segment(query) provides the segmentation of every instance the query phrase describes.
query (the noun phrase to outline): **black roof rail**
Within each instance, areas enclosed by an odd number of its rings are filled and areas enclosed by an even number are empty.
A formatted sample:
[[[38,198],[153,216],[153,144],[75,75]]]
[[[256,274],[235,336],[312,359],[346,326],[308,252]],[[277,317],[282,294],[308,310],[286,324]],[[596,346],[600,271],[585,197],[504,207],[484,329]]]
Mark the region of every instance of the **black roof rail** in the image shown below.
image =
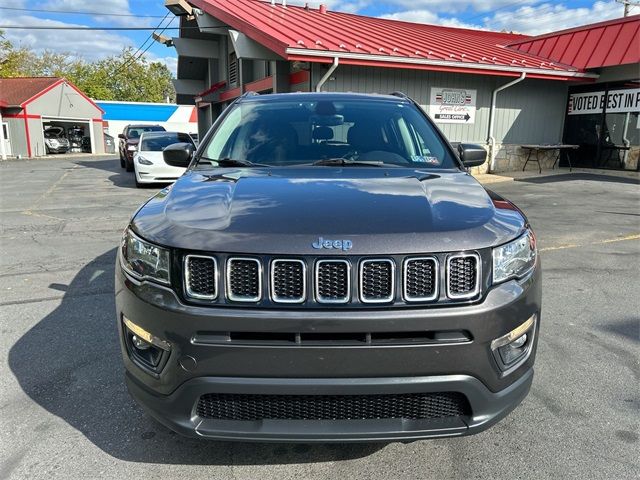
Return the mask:
[[[410,97],[404,93],[399,91],[395,91],[389,94],[392,96],[394,96],[405,99],[410,99]]]

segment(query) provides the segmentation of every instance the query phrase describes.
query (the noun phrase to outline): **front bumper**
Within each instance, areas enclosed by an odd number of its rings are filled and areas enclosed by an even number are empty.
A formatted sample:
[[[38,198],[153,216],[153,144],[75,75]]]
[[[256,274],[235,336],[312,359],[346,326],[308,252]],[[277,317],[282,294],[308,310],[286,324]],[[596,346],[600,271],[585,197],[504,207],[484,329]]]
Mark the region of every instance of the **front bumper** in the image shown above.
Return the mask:
[[[169,428],[186,436],[223,440],[297,442],[409,441],[428,438],[459,436],[478,433],[488,428],[504,417],[526,397],[533,379],[533,369],[529,368],[516,382],[499,392],[492,392],[476,378],[466,375],[451,375],[399,378],[387,378],[279,379],[218,377],[199,377],[186,382],[169,396],[156,395],[128,373],[126,377],[130,394],[150,415]],[[471,404],[472,415],[428,420],[397,419],[312,421],[304,420],[277,420],[243,421],[200,419],[194,411],[194,406],[201,395],[212,393],[295,395],[317,395],[319,391],[326,395],[351,395],[444,392],[453,391],[463,393]]]
[[[414,440],[424,438],[473,434],[484,430],[508,414],[527,394],[532,383],[537,331],[534,335],[531,354],[523,364],[506,376],[501,372],[490,349],[491,341],[509,332],[533,315],[537,316],[536,331],[540,323],[541,293],[540,268],[523,281],[511,281],[492,288],[481,303],[463,306],[355,311],[334,310],[310,311],[197,307],[183,304],[172,290],[129,278],[117,264],[116,273],[116,304],[120,337],[124,338],[122,315],[172,345],[165,367],[157,374],[150,374],[139,367],[130,357],[125,344],[121,341],[129,391],[148,413],[173,430],[188,436],[233,440],[325,442]],[[196,405],[201,395],[216,393],[260,395],[351,395],[417,393],[460,392],[468,399],[470,415],[424,420],[396,419],[360,420],[214,420],[198,417]],[[200,334],[213,331],[266,332],[383,332],[388,330],[412,332],[424,330],[463,330],[469,332],[473,341],[445,345],[329,346],[204,345],[192,340]]]

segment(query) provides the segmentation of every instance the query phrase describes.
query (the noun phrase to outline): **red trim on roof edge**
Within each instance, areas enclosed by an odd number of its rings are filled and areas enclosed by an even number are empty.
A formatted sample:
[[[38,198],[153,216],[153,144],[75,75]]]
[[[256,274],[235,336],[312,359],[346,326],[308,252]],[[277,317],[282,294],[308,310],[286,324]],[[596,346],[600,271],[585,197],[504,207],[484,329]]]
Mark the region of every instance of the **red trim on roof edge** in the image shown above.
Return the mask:
[[[89,102],[99,111],[104,115],[105,111],[95,103],[92,99],[87,96],[77,87],[72,83],[64,78],[60,78],[59,80],[52,84],[47,87],[35,95],[23,102],[20,106],[24,107],[37,99],[61,84],[65,83],[78,93],[82,97]]]
[[[224,23],[245,34],[252,39],[286,59],[287,58],[286,51],[288,45],[266,34],[258,28],[246,22],[241,21],[236,17],[227,13],[225,10],[221,9],[214,4],[206,2],[203,0],[191,0],[191,3],[203,10]]]
[[[19,105],[24,108],[27,105],[36,99],[40,97],[57,86],[61,84],[64,80],[61,78],[55,82],[50,85],[31,97]],[[26,110],[25,108],[25,112],[26,114]]]
[[[367,66],[373,67],[406,69],[436,71],[458,73],[486,75],[491,76],[518,77],[522,74],[518,71],[475,69],[472,67],[443,66],[427,64],[383,62],[372,60],[361,60],[340,58],[340,65]],[[565,72],[557,72],[551,71],[547,74],[527,73],[527,78],[536,79],[588,82],[595,81],[594,77],[568,77]],[[328,57],[305,56],[299,55],[291,55],[289,60],[293,60],[316,63],[331,63],[332,59]]]
[[[506,45],[509,47],[521,44],[533,42],[539,40],[558,36],[585,30],[590,30],[617,24],[622,24],[633,21],[640,20],[640,14],[626,17],[622,17],[601,22],[574,27],[567,29],[548,33],[537,36],[532,36]]]

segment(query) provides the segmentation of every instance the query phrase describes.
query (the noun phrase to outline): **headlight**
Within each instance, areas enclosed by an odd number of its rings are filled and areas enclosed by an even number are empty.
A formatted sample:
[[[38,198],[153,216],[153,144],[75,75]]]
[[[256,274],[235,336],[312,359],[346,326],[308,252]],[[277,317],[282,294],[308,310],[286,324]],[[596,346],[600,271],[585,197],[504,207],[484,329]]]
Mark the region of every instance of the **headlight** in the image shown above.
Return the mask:
[[[536,259],[537,252],[535,236],[530,229],[526,233],[517,239],[509,243],[493,249],[493,284],[498,283],[508,279],[522,277],[534,267]]]
[[[135,145],[129,145],[127,148],[128,151],[135,151],[137,150],[137,146]]]
[[[145,241],[136,236],[131,230],[127,229],[122,240],[121,250],[124,269],[133,276],[139,279],[152,279],[161,283],[169,284],[170,255],[168,250]]]
[[[153,165],[153,162],[140,155],[138,155],[137,158],[137,162],[142,165]]]

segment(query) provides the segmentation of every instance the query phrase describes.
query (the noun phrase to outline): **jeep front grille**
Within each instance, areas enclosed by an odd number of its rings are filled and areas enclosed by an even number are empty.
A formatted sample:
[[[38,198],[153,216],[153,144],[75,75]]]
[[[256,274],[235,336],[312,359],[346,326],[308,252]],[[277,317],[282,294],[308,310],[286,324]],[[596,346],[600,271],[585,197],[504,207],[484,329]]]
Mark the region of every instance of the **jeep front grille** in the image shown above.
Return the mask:
[[[438,392],[433,393],[381,394],[359,395],[282,395],[260,394],[223,394],[219,393],[205,394],[199,398],[196,409],[197,415],[204,419],[246,421],[275,420],[367,420],[390,419],[430,419],[465,416],[471,415],[471,410],[467,399],[463,394],[456,392]]]
[[[380,303],[389,302],[394,299],[395,291],[395,266],[392,260],[384,259],[380,260],[363,260],[360,265],[360,287],[361,299],[363,303]]]
[[[306,297],[306,270],[305,263],[300,260],[273,260],[271,267],[271,293],[274,301],[280,303],[300,303],[304,301]]]
[[[227,286],[227,296],[231,301],[251,302],[255,302],[260,300],[262,296],[262,270],[261,263],[258,259],[248,258],[233,257],[228,259],[226,276]]]
[[[443,253],[421,256],[393,256],[374,258],[347,256],[343,258],[318,258],[314,256],[303,256],[297,259],[268,255],[252,257],[205,254],[185,254],[182,261],[183,296],[199,303],[226,304],[258,303],[262,306],[306,305],[319,307],[364,305],[381,308],[389,305],[410,307],[422,303],[436,304],[473,301],[480,296],[483,277],[481,255],[475,252],[449,254]],[[491,275],[490,270],[483,275]]]
[[[193,298],[207,300],[215,299],[217,295],[217,263],[215,258],[206,256],[192,255],[187,255],[184,262],[185,268],[185,286],[187,295]]]
[[[430,301],[436,299],[438,294],[438,260],[434,257],[425,257],[421,258],[413,258],[405,260],[404,271],[403,291],[404,299],[408,301]]]
[[[350,300],[351,292],[351,274],[350,263],[345,260],[319,260],[316,264],[316,294],[318,303],[346,303]]]
[[[448,257],[447,280],[448,296],[453,299],[474,297],[479,292],[480,278],[480,260],[477,254],[459,254]]]

